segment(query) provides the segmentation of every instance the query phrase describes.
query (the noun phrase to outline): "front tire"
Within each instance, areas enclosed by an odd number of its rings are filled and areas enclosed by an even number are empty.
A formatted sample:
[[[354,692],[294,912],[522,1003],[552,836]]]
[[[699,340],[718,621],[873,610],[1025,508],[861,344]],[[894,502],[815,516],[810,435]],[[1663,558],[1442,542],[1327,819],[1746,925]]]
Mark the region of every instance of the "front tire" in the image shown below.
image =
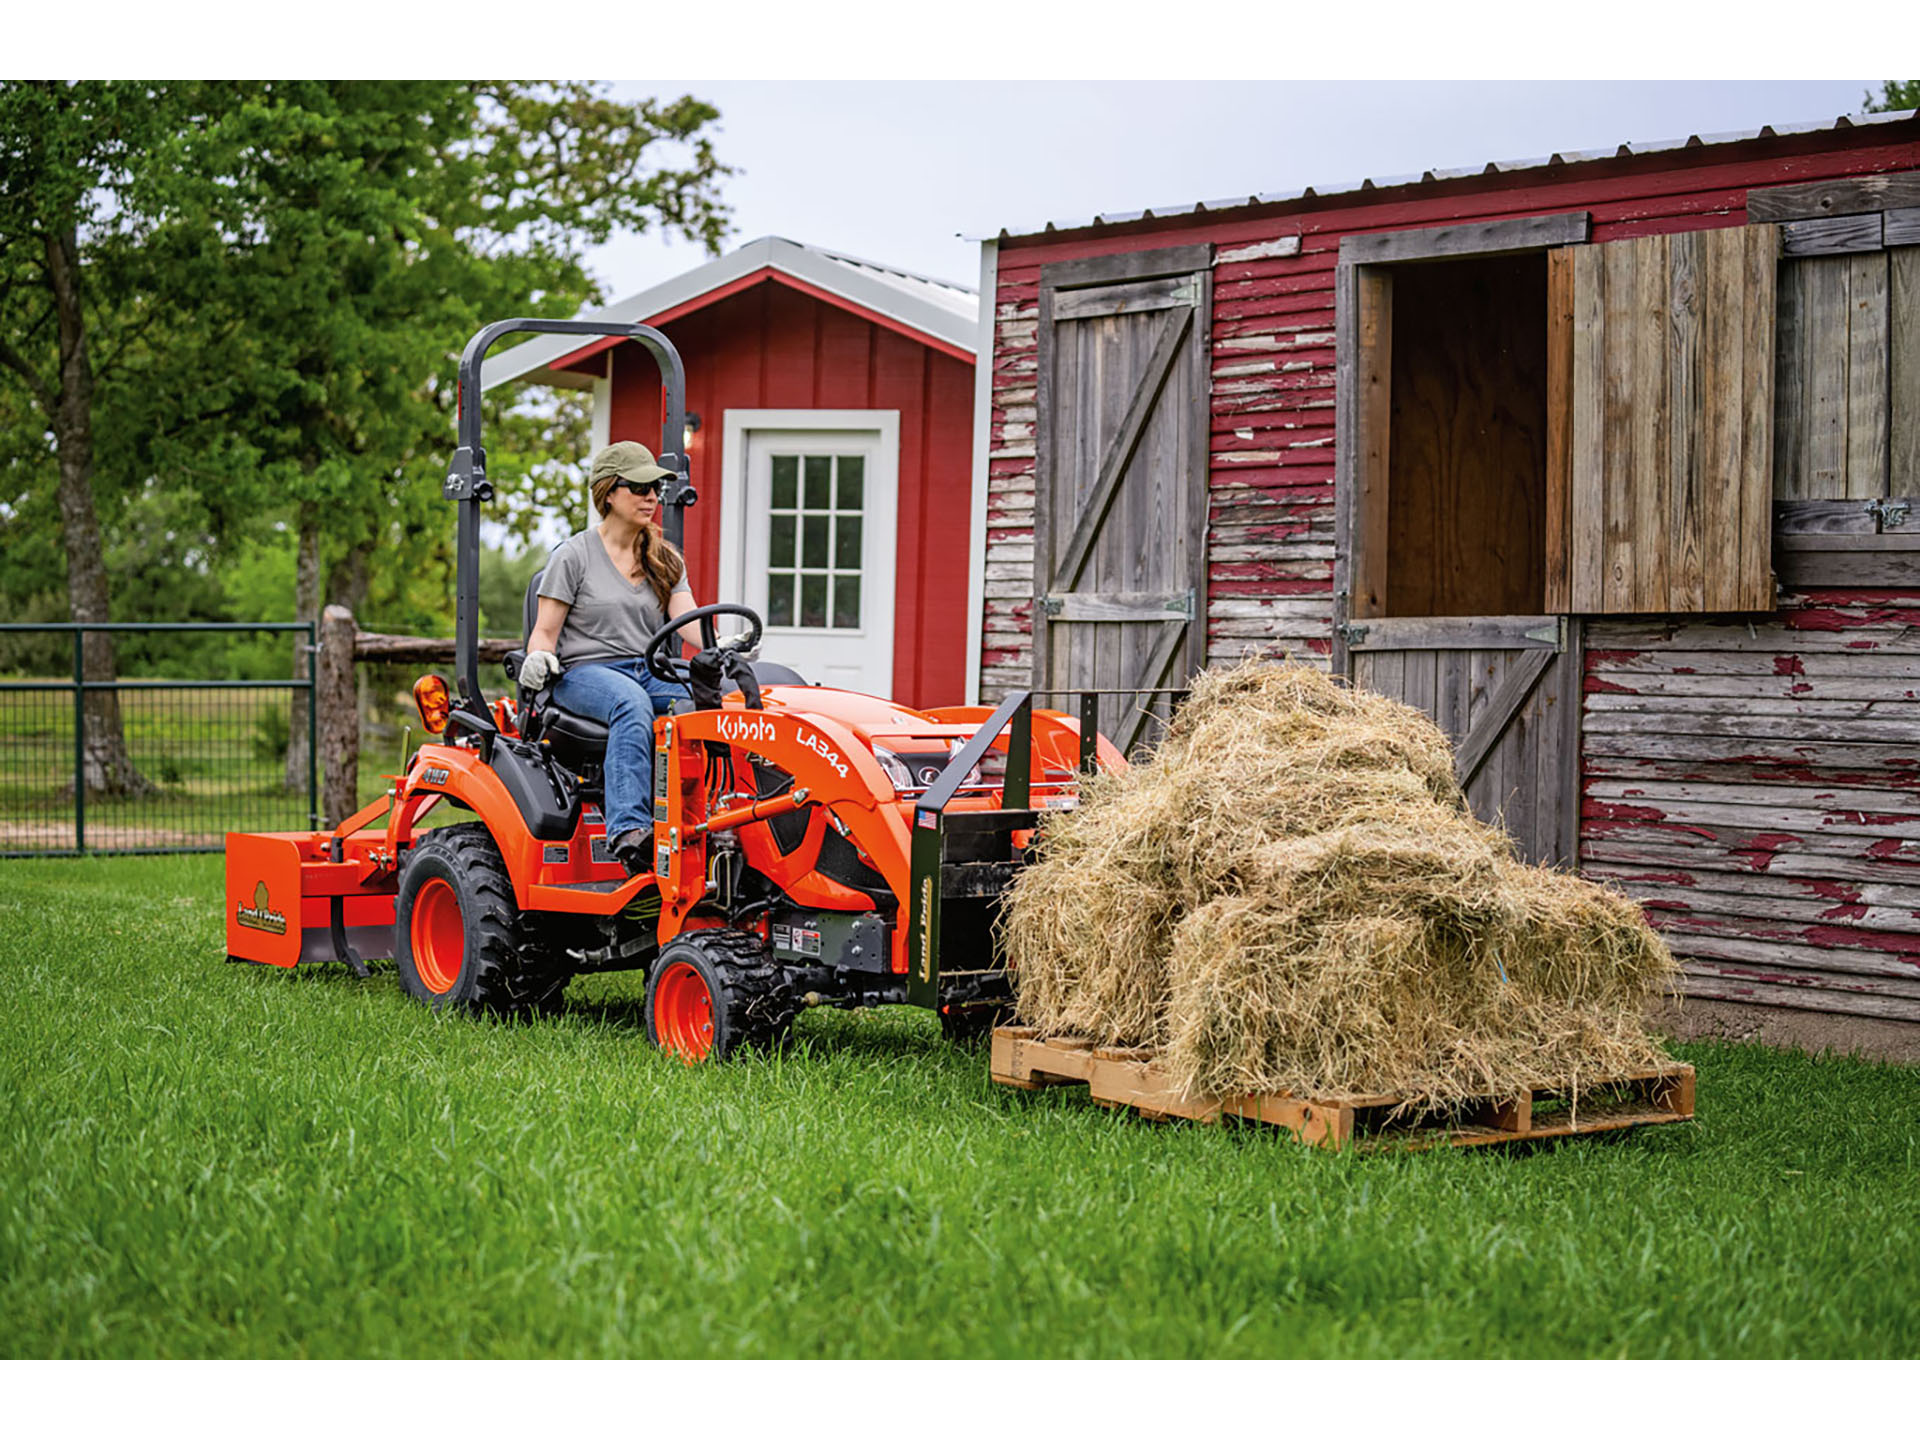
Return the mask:
[[[765,1048],[775,1043],[787,1032],[795,1013],[790,991],[779,969],[771,964],[764,943],[754,936],[723,930],[708,930],[684,934],[664,946],[650,968],[646,1002],[646,1032],[654,1045],[691,1063],[725,1059],[746,1047]]]
[[[437,1010],[455,1007],[510,1015],[544,1013],[556,1009],[569,976],[563,951],[534,929],[515,901],[512,882],[497,846],[483,824],[467,823],[434,829],[423,836],[408,863],[396,899],[396,956],[402,988],[413,998]]]

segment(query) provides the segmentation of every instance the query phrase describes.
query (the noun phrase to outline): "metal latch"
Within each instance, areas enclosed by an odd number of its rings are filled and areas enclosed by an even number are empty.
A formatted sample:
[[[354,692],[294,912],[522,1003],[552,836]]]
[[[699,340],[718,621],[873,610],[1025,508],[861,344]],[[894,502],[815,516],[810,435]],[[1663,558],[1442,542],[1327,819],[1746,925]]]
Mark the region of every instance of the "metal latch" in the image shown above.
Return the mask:
[[[1869,500],[1866,509],[1875,517],[1881,531],[1902,526],[1910,516],[1912,502],[1907,499],[1876,499]]]
[[[1040,598],[1039,602],[1042,613],[1051,618],[1056,618],[1063,613],[1065,606],[1064,600],[1059,597],[1048,595]]]

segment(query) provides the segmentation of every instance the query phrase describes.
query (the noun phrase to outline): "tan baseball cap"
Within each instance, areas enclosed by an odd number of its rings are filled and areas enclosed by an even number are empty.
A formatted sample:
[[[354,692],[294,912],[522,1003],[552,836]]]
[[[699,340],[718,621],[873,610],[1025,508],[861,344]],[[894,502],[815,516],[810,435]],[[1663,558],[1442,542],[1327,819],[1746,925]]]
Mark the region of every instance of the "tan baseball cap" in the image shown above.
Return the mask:
[[[637,441],[623,440],[607,445],[595,455],[591,468],[590,484],[608,476],[643,482],[650,481],[665,482],[674,478],[674,473],[657,464],[653,453]]]

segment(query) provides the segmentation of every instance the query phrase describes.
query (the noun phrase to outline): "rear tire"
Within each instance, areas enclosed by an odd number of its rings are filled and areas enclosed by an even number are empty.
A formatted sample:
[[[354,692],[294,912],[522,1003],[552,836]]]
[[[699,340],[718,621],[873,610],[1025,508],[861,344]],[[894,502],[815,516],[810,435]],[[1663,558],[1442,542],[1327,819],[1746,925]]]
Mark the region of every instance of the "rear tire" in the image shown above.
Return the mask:
[[[766,946],[757,936],[717,929],[686,933],[665,945],[650,967],[646,1004],[646,1028],[651,1043],[692,1063],[725,1059],[746,1047],[765,1048],[779,1042],[791,1024],[796,1009],[782,971],[770,962]]]
[[[406,866],[396,901],[396,956],[402,987],[411,997],[437,1010],[455,1007],[512,1015],[547,1013],[557,1009],[570,973],[556,937],[539,934],[515,902],[512,882],[498,848],[483,823],[464,823],[426,832]]]

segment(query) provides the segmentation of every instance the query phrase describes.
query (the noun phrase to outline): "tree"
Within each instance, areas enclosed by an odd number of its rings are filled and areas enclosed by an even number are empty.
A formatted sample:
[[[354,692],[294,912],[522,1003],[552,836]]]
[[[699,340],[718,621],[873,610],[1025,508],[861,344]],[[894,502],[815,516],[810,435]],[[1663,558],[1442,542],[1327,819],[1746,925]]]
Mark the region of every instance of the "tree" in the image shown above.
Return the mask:
[[[1878,100],[1869,93],[1864,97],[1866,109],[1871,112],[1893,112],[1920,109],[1920,80],[1888,80],[1882,82],[1882,91]]]
[[[104,353],[109,368],[121,346],[138,338],[142,317],[122,314],[120,324],[100,323],[101,291],[93,279],[116,268],[142,240],[142,216],[113,202],[170,118],[164,95],[128,84],[31,82],[0,85],[0,368],[21,392],[53,462],[62,545],[67,563],[68,614],[74,624],[110,620],[110,596],[94,493],[97,356]],[[85,698],[84,781],[88,789],[124,793],[148,788],[127,753],[115,691],[91,690]],[[83,674],[87,681],[111,681],[116,674],[111,634],[85,636]]]
[[[297,617],[316,620],[322,598],[360,610],[380,586],[393,603],[445,572],[445,528],[433,506],[450,439],[454,356],[473,329],[505,314],[566,315],[599,296],[582,253],[615,229],[667,225],[716,250],[727,226],[717,187],[724,174],[705,132],[718,113],[698,100],[615,102],[589,85],[445,82],[226,82],[156,86],[0,86],[0,154],[32,157],[49,148],[80,160],[19,166],[0,197],[31,196],[34,228],[0,215],[6,281],[50,295],[50,314],[78,316],[53,365],[47,332],[0,294],[1,334],[23,334],[47,355],[0,355],[48,414],[63,485],[78,507],[65,544],[76,618],[107,618],[97,519],[83,523],[95,486],[91,434],[111,432],[120,486],[152,479],[195,491],[215,536],[245,534],[265,510],[285,510],[297,530]],[[87,325],[113,337],[121,379],[108,416],[86,384]],[[69,235],[64,270],[28,256],[41,233]],[[60,304],[60,278],[93,281],[93,311]],[[304,733],[289,755],[289,773],[304,762]],[[69,352],[82,359],[69,384]]]

